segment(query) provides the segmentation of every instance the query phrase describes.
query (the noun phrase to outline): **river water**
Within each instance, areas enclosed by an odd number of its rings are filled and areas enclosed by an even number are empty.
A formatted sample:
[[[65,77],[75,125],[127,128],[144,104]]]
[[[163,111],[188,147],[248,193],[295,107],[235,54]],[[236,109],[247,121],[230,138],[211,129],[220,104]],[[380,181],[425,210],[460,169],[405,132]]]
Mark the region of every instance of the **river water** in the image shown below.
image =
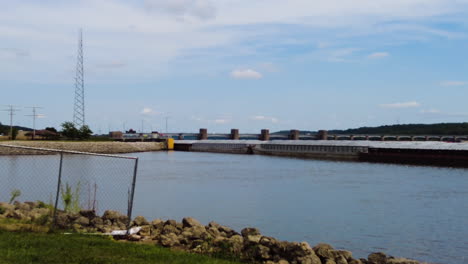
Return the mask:
[[[311,160],[253,155],[239,155],[185,152],[150,152],[131,154],[140,157],[135,200],[134,215],[142,215],[150,219],[160,218],[181,220],[184,216],[191,216],[206,224],[212,220],[240,231],[244,227],[251,226],[259,228],[263,234],[284,240],[309,242],[312,246],[320,242],[331,243],[334,247],[352,251],[355,257],[366,257],[370,252],[382,251],[391,255],[411,258],[432,263],[468,263],[468,169],[461,169]],[[0,167],[7,163],[6,158],[0,156]],[[90,165],[102,168],[103,164],[97,162]],[[116,199],[125,195],[115,191]],[[41,157],[41,159],[55,159],[56,157]],[[19,167],[26,165],[16,160]]]

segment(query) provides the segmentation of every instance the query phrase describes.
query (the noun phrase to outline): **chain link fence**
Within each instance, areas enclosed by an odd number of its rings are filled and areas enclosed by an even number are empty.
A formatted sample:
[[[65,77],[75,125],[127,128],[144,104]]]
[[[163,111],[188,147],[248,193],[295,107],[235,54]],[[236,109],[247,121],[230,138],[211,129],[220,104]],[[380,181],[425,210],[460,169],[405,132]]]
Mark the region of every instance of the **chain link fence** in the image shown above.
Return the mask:
[[[126,215],[131,219],[136,178],[137,174],[138,158],[134,157],[79,152],[6,145],[0,144],[0,202],[11,203],[15,201],[23,202],[30,201],[34,202],[38,201],[53,209],[54,223],[57,211],[76,212],[83,210],[94,210],[97,214],[101,214],[106,210],[114,210]]]

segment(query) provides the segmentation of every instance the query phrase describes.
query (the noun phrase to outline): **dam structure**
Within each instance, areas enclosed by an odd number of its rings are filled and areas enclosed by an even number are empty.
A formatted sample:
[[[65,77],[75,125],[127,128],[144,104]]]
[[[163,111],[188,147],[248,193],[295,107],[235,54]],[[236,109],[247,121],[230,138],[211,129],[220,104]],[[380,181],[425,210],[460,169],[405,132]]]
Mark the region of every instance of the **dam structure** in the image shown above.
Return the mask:
[[[455,143],[435,141],[376,141],[354,140],[277,140],[273,141],[255,140],[175,140],[174,145],[174,150],[179,151],[213,152],[218,153],[245,154],[253,154],[304,158],[338,160],[395,163],[429,165],[461,167],[468,167],[468,143]]]

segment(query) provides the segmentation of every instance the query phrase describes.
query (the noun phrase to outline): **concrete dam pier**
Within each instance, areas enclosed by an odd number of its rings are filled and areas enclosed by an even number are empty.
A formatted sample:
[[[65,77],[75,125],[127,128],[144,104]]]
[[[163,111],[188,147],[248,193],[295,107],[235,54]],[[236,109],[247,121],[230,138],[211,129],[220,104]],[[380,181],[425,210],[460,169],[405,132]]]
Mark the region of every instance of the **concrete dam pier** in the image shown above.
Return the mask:
[[[461,167],[468,167],[468,143],[453,143],[430,141],[375,141],[341,140],[337,141],[323,140],[304,141],[292,140],[271,141],[253,140],[176,140],[174,146],[174,150],[181,151],[213,152],[218,153],[247,154],[254,154],[319,159],[377,162],[444,166]]]

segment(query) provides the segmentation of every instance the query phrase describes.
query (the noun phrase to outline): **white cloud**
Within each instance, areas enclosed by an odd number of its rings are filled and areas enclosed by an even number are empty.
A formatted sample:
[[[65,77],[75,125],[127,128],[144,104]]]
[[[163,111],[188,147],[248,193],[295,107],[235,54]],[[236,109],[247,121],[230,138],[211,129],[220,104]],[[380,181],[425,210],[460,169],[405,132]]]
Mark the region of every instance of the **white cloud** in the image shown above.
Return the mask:
[[[390,56],[390,54],[386,52],[377,52],[373,53],[369,55],[368,56],[369,59],[379,59],[384,58]]]
[[[464,118],[468,116],[468,113],[460,112],[447,112],[441,111],[437,109],[430,109],[426,110],[421,110],[420,113],[426,115],[430,117],[439,117],[452,118],[456,118],[463,117]]]
[[[259,67],[262,71],[274,73],[275,72],[281,71],[280,70],[279,66],[271,62],[267,62],[259,65]]]
[[[250,69],[246,69],[242,70],[238,69],[237,70],[233,70],[230,75],[232,78],[237,79],[260,79],[264,76],[262,74],[254,70]]]
[[[123,61],[132,65],[118,76],[123,79],[152,78],[172,71],[167,66],[171,61],[185,60],[201,50],[209,56],[221,49],[232,51],[227,55],[234,57],[248,50],[252,54],[258,54],[263,44],[271,46],[284,46],[283,37],[299,42],[317,43],[322,48],[328,47],[330,43],[346,43],[352,37],[374,35],[392,37],[394,32],[408,32],[426,36],[440,36],[450,38],[456,33],[454,29],[441,30],[424,22],[466,12],[468,6],[465,0],[454,1],[436,0],[381,0],[378,5],[372,0],[331,0],[327,1],[293,0],[246,1],[234,0],[154,0],[136,1],[111,0],[101,1],[85,0],[81,1],[65,1],[60,4],[49,1],[3,1],[0,11],[0,42],[28,51],[35,60],[25,67],[11,68],[8,63],[0,60],[1,73],[0,79],[41,79],[49,82],[57,80],[56,75],[70,76],[63,71],[68,65],[72,65],[70,57],[76,55],[76,28],[84,27],[85,61],[88,65],[97,65],[119,55]],[[330,55],[332,61],[343,61],[352,51],[340,50]],[[318,32],[317,39],[312,39],[309,29]],[[277,49],[265,49],[265,52],[275,53]],[[111,78],[102,77],[106,82]],[[87,81],[93,81],[93,75]]]
[[[152,108],[146,107],[142,109],[141,114],[144,115],[157,115],[162,113],[155,111]]]
[[[334,62],[343,62],[348,60],[348,57],[352,55],[360,49],[356,48],[344,48],[342,49],[332,50],[329,55],[328,60]]]
[[[3,59],[11,59],[15,58],[26,57],[30,56],[29,52],[28,51],[14,48],[0,48],[0,58]]]
[[[419,107],[422,105],[418,102],[414,101],[409,101],[411,102],[402,102],[386,104],[381,104],[380,107],[385,108],[408,108]]]
[[[229,120],[225,119],[217,119],[213,121],[214,123],[219,124],[225,124],[229,122]]]
[[[212,1],[208,0],[146,0],[145,3],[147,7],[151,10],[159,13],[164,12],[175,15],[180,18],[192,17],[204,20],[214,18],[216,15],[216,8]]]
[[[119,61],[112,61],[110,62],[97,64],[96,67],[101,68],[121,68],[126,66],[127,64],[125,62]]]
[[[439,84],[442,86],[463,86],[468,85],[468,82],[460,81],[444,81]]]
[[[254,116],[250,117],[251,120],[262,121],[267,121],[273,123],[277,123],[280,121],[277,118],[273,117],[269,117],[261,115],[256,115],[258,116]]]
[[[420,111],[420,113],[425,114],[437,114],[441,113],[441,111],[437,109],[424,109]]]

